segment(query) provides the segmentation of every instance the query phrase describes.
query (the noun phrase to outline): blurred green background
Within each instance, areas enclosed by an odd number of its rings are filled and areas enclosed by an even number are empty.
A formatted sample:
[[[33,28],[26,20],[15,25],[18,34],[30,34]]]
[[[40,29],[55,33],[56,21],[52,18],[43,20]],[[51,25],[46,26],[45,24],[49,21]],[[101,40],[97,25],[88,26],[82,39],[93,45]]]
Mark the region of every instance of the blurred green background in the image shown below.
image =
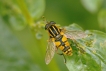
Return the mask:
[[[44,60],[45,58],[46,49],[48,37],[48,33],[44,30],[44,21],[42,20],[42,16],[45,16],[48,21],[54,21],[61,26],[67,26],[73,23],[76,23],[85,29],[85,30],[89,29],[104,31],[105,33],[106,29],[106,0],[79,0],[77,1],[71,0],[29,0],[0,0],[0,71],[68,71],[68,70],[65,65],[63,59],[63,57],[56,54],[55,55],[53,59],[49,65],[46,65]]]

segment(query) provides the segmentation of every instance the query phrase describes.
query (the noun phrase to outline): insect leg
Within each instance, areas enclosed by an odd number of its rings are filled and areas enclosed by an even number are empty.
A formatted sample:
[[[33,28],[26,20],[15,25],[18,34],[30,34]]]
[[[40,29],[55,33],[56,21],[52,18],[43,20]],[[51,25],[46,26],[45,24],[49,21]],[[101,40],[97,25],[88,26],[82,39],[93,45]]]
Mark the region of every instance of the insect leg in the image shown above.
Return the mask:
[[[56,54],[62,55],[64,59],[64,63],[66,63],[66,59],[63,53],[58,53]]]

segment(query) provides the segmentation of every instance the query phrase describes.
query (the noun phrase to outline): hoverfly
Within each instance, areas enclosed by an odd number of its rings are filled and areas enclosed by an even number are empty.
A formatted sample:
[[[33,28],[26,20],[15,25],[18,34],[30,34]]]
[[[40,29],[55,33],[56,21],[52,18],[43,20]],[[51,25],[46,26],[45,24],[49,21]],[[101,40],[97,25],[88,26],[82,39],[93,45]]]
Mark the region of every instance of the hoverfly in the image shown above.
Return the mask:
[[[58,49],[58,48],[64,53],[60,54],[64,56],[65,55],[73,56],[72,55],[72,49],[69,42],[68,43],[68,38],[72,40],[75,39],[80,39],[85,37],[85,33],[81,31],[73,31],[59,28],[59,27],[55,25],[57,24],[53,21],[49,21],[51,22],[46,22],[45,29],[46,30],[48,31],[49,37],[48,44],[46,52],[45,60],[46,64],[49,64],[52,59],[53,58],[55,53]]]

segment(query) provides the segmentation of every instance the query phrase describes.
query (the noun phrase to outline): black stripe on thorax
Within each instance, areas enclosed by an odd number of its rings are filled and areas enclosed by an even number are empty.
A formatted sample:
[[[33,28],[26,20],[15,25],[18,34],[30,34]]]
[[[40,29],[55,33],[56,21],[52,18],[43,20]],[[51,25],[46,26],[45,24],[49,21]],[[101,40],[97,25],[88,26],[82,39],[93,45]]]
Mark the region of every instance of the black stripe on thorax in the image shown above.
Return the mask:
[[[58,29],[55,25],[54,27],[58,33],[60,33],[59,28]]]
[[[52,26],[50,27],[52,31],[55,35],[55,36],[59,33],[55,32],[58,31],[54,28],[53,27],[55,26]]]
[[[54,35],[50,29],[51,28],[48,29],[50,36],[50,37],[54,37]]]
[[[56,37],[59,33],[57,32],[59,32],[57,28],[55,28],[57,27],[53,25],[51,26],[50,26],[48,30],[49,30],[49,33],[53,36],[51,37]]]

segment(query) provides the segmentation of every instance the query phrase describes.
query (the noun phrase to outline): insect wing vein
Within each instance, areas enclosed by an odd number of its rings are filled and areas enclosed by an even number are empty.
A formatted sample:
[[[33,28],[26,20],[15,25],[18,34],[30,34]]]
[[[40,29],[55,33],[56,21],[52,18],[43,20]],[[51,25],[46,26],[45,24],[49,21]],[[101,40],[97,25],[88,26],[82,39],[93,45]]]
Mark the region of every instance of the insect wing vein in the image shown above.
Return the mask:
[[[46,52],[45,60],[46,64],[49,64],[52,59],[54,55],[56,50],[55,43],[51,40],[49,40]]]
[[[65,30],[64,33],[67,38],[74,39],[78,39],[85,38],[87,36],[84,31],[80,31],[70,30]]]

